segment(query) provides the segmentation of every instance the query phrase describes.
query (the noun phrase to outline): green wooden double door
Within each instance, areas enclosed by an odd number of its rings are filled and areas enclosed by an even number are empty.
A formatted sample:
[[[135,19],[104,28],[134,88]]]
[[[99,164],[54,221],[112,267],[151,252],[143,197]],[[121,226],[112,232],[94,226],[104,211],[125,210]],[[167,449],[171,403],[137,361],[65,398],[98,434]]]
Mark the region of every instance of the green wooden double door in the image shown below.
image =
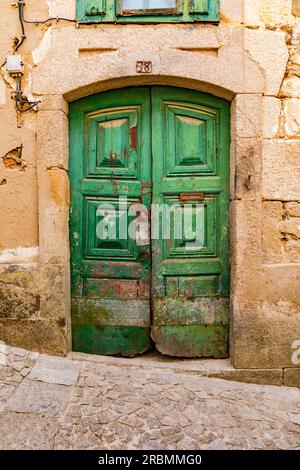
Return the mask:
[[[70,110],[70,171],[71,193],[70,228],[72,290],[72,320],[73,350],[97,354],[133,356],[145,352],[154,345],[161,353],[172,356],[193,357],[224,357],[228,356],[229,291],[228,219],[229,197],[229,104],[224,100],[186,89],[154,86],[121,89],[102,93],[72,103]]]

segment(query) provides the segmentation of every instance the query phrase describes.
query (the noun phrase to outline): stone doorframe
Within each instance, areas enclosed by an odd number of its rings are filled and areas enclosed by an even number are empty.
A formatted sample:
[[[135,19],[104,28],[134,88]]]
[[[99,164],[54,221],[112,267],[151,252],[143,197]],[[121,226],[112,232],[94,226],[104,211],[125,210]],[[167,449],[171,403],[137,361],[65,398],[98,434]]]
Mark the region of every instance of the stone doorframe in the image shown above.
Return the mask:
[[[68,102],[72,100],[73,92],[66,96],[50,95],[42,97],[42,105],[38,114],[37,127],[38,152],[39,221],[40,271],[42,283],[41,296],[41,306],[57,323],[61,331],[56,340],[63,343],[56,346],[63,354],[71,350],[70,278],[69,225],[69,186],[68,167],[69,155]],[[231,118],[231,155],[230,159],[231,173],[231,207],[230,211],[231,253],[231,347],[235,342],[234,308],[237,303],[238,287],[245,282],[245,263],[247,263],[251,273],[255,256],[254,250],[259,255],[260,243],[256,248],[251,242],[255,239],[257,243],[261,238],[257,230],[261,227],[260,218],[260,182],[259,178],[260,160],[260,146],[253,138],[240,140],[236,134],[237,127],[242,125],[237,118],[236,102],[242,100],[241,96],[233,98],[231,94],[227,91],[216,95],[233,99]],[[164,85],[183,86],[194,90],[217,93],[213,88],[184,78],[151,76],[146,79],[142,77],[129,77],[98,83],[97,91],[92,86],[91,93],[130,86],[147,85]],[[253,107],[262,98],[258,95],[245,95],[243,106]],[[235,177],[237,149],[239,158],[249,160],[246,162],[241,161],[238,182]],[[238,226],[243,227],[247,221],[247,230],[238,231]],[[250,256],[247,256],[250,241],[252,246]],[[249,274],[250,285],[254,282]],[[85,91],[80,97],[87,96]],[[249,180],[248,188],[244,183]],[[246,295],[244,286],[242,295]],[[249,223],[250,214],[253,221]]]
[[[68,124],[68,103],[94,93],[128,86],[149,85],[166,85],[187,88],[213,94],[231,101],[231,198],[230,221],[231,257],[231,309],[230,356],[235,368],[261,368],[290,367],[290,347],[282,343],[280,353],[271,361],[268,356],[268,348],[272,349],[274,318],[270,319],[270,324],[261,317],[261,304],[272,294],[265,290],[265,279],[268,273],[262,262],[262,157],[263,139],[270,138],[272,120],[278,120],[278,107],[277,98],[287,62],[287,53],[283,34],[263,31],[252,47],[253,31],[243,29],[233,32],[227,37],[226,27],[206,26],[198,29],[198,36],[192,40],[203,45],[199,53],[174,47],[168,35],[168,26],[160,27],[160,46],[156,45],[155,28],[146,28],[144,33],[140,32],[141,46],[138,52],[132,45],[119,45],[114,33],[114,26],[109,26],[102,32],[101,41],[107,49],[99,49],[95,28],[78,30],[71,28],[52,30],[51,47],[45,60],[35,67],[32,78],[32,91],[42,102],[37,117],[37,156],[39,199],[39,231],[41,292],[41,312],[53,321],[52,340],[48,350],[65,355],[71,348],[69,231]],[[138,60],[152,61],[152,74],[141,75],[136,72],[136,64]],[[178,32],[176,43],[187,43],[185,24]],[[269,47],[269,64],[266,70],[264,63],[266,57],[265,50]],[[268,127],[264,123],[264,108],[269,114]],[[130,38],[130,31],[135,26],[129,26],[126,30],[126,37]],[[273,59],[270,53],[275,47],[277,53]],[[249,51],[253,47],[254,58]]]

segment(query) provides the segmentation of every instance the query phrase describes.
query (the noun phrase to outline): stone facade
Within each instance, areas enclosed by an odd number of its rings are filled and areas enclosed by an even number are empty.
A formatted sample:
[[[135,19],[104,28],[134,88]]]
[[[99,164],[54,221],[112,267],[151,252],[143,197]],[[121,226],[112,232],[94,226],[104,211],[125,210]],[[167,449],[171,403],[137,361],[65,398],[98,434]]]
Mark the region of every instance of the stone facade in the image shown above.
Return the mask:
[[[286,376],[296,383],[300,365],[292,361],[293,345],[300,337],[300,19],[299,0],[221,0],[221,21],[219,25],[200,24],[120,25],[77,25],[62,21],[44,25],[26,24],[26,39],[18,51],[24,58],[25,73],[22,81],[25,95],[30,99],[40,100],[39,110],[20,115],[15,109],[13,95],[15,83],[2,66],[0,77],[0,189],[1,213],[0,240],[0,337],[9,344],[64,355],[71,349],[69,299],[70,295],[68,218],[69,208],[68,151],[68,102],[101,91],[130,85],[153,84],[173,85],[211,93],[231,101],[231,286],[231,361],[236,368],[287,369]],[[75,19],[75,0],[27,0],[26,5],[26,19],[40,19],[61,16]],[[6,55],[13,52],[20,32],[17,9],[5,1],[0,20],[0,59],[3,64]],[[135,68],[136,60],[150,60],[153,64],[152,75],[138,75]]]

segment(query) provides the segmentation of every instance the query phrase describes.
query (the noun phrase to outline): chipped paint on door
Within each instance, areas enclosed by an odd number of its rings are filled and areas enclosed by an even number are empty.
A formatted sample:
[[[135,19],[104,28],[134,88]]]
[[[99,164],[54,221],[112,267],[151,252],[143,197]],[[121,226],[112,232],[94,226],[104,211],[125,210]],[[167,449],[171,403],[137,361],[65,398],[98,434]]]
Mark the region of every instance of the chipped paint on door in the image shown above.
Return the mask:
[[[226,101],[204,94],[182,89],[155,86],[150,88],[130,88],[103,93],[73,103],[70,110],[71,148],[70,170],[71,188],[70,234],[71,238],[73,349],[98,354],[134,356],[150,348],[150,334],[158,350],[167,355],[193,357],[226,357],[228,353],[229,294],[228,225],[229,187],[229,106]],[[194,247],[189,229],[179,240],[171,228],[170,239],[149,239],[149,228],[146,215],[142,215],[136,240],[100,240],[96,237],[98,218],[97,206],[104,202],[116,207],[119,196],[127,196],[127,219],[130,223],[130,206],[142,202],[148,210],[152,203],[178,207],[179,212],[184,209],[190,214],[191,226],[198,209],[203,215],[203,245]]]
[[[183,230],[182,237],[176,238],[172,232],[169,240],[153,240],[152,245],[153,254],[152,273],[152,305],[153,309],[152,338],[161,353],[173,356],[194,357],[198,356],[213,357],[224,357],[228,356],[229,292],[228,226],[229,192],[229,105],[226,101],[193,91],[166,87],[154,87],[152,91],[152,126],[155,137],[152,142],[153,148],[153,202],[159,204],[178,205],[179,210],[190,209],[193,225],[197,207],[203,209],[203,243],[198,247]]]
[[[109,92],[86,98],[71,105],[70,113],[71,145],[70,175],[71,183],[71,207],[70,226],[72,282],[72,315],[73,349],[80,351],[105,355],[117,354],[131,356],[146,351],[150,345],[150,256],[144,256],[144,247],[137,244],[131,238],[123,239],[112,234],[119,234],[118,227],[112,227],[107,239],[98,238],[98,230],[101,219],[100,207],[106,206],[117,213],[116,225],[124,214],[130,223],[129,207],[137,203],[141,203],[150,208],[151,194],[150,92],[148,88],[140,88]],[[126,196],[126,207],[120,210],[118,198]]]

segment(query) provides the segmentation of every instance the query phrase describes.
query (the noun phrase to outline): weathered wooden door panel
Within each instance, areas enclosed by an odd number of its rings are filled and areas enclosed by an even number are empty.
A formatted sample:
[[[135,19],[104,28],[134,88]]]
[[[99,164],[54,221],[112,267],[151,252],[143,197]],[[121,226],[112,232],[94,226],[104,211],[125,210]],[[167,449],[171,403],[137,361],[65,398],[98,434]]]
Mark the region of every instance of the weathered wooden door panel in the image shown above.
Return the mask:
[[[153,313],[152,338],[158,350],[167,355],[192,357],[201,356],[226,357],[228,353],[228,331],[229,317],[228,294],[229,285],[228,250],[229,162],[229,104],[211,96],[185,90],[168,87],[152,87],[153,204],[165,204],[171,208],[168,216],[170,221],[170,239],[152,239],[153,260],[152,265],[152,303]],[[177,234],[178,221],[181,221],[181,232]],[[167,220],[167,215],[163,214],[162,219]]]
[[[151,153],[150,130],[150,90],[145,88],[107,92],[73,103],[70,110],[70,155],[71,204],[70,219],[72,285],[72,315],[73,349],[98,354],[118,354],[130,356],[146,351],[150,343],[150,249],[145,257],[145,246],[139,246],[135,240],[121,233],[122,222],[131,223],[134,219],[134,215],[130,213],[130,207],[135,204],[142,203],[149,209],[151,201]],[[105,216],[108,223],[104,223]]]
[[[228,353],[228,279],[229,131],[229,106],[225,101],[201,93],[170,87],[126,89],[103,93],[74,103],[70,109],[71,147],[70,173],[71,183],[71,201],[70,224],[71,241],[73,349],[98,354],[119,354],[130,356],[146,351],[150,344],[150,333],[158,350],[167,355],[194,357],[225,357]],[[169,234],[139,243],[137,239],[117,237],[124,217],[129,224],[134,218],[130,210],[136,203],[143,203],[149,210],[151,202],[162,208],[159,217],[159,231],[169,221]],[[103,215],[99,208],[103,204],[107,205],[106,215],[113,213],[118,215],[109,229],[107,239],[100,238],[98,228]],[[126,203],[119,207],[119,197],[126,198]],[[150,301],[152,306],[152,318],[150,314]],[[178,235],[178,225],[182,230]]]

